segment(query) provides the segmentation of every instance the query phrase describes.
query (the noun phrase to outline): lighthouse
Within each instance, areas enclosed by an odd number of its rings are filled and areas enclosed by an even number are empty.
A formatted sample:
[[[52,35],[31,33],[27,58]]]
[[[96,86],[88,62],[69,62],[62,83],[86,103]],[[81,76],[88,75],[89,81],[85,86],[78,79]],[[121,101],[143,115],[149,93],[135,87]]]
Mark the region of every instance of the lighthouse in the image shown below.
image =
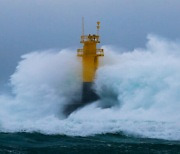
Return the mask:
[[[84,104],[97,100],[98,98],[97,94],[94,92],[93,87],[93,83],[95,78],[95,74],[97,69],[99,65],[99,57],[100,57],[104,56],[104,52],[103,49],[97,48],[97,47],[100,42],[99,30],[100,28],[100,23],[98,20],[97,25],[97,30],[96,34],[92,34],[84,35],[84,18],[82,21],[82,32],[81,39],[80,43],[84,46],[83,47],[82,49],[77,49],[77,56],[81,58],[82,58],[82,100],[81,100],[83,104]]]
[[[100,42],[99,30],[100,28],[100,23],[98,20],[97,25],[97,30],[96,34],[92,34],[84,35],[84,18],[82,21],[82,32],[81,39],[80,43],[84,44],[82,49],[77,49],[77,55],[80,59],[81,57],[82,65],[82,95],[81,100],[71,102],[64,106],[64,108],[63,112],[66,117],[79,108],[80,108],[89,103],[97,100],[99,98],[93,89],[93,85],[96,71],[99,65],[99,57],[100,57],[104,56],[104,52],[103,49],[97,48],[97,47]]]

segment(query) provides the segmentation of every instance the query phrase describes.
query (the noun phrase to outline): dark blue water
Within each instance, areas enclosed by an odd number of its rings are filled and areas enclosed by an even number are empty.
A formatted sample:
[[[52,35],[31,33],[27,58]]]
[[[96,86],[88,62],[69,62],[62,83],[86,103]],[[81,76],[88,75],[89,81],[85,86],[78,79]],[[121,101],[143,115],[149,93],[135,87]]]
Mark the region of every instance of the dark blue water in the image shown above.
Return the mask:
[[[138,153],[136,154],[143,153],[161,153],[165,154],[174,153],[180,153],[180,141],[172,141],[152,139],[126,136],[121,134],[108,134],[100,135],[85,137],[72,137],[60,135],[45,135],[37,133],[0,133],[0,153],[11,153],[15,154],[24,153],[90,153]]]

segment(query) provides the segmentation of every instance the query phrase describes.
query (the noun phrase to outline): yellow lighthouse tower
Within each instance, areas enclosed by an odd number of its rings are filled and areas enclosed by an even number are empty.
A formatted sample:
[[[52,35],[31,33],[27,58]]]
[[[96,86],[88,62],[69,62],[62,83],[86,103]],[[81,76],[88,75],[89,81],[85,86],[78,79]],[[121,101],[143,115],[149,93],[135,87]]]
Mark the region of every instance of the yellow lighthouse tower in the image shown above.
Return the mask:
[[[84,35],[84,21],[82,21],[82,34],[80,43],[84,44],[83,45],[83,48],[77,50],[77,56],[81,57],[82,59],[82,80],[83,84],[82,93],[82,103],[86,103],[94,101],[98,98],[96,94],[93,90],[92,87],[95,76],[96,71],[98,67],[98,61],[100,56],[104,56],[104,52],[103,49],[98,49],[96,45],[100,43],[99,28],[100,30],[100,23],[98,20],[97,25],[97,34],[94,34]]]

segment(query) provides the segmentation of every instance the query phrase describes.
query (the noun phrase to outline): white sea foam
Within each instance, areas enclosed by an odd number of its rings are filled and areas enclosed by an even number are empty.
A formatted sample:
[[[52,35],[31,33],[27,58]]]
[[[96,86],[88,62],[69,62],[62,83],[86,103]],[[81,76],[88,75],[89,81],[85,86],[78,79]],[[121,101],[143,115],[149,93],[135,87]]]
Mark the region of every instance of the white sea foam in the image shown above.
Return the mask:
[[[167,40],[157,36],[149,35],[145,49],[135,49],[134,51],[120,52],[115,52],[108,46],[104,46],[105,52],[105,56],[101,62],[101,67],[98,69],[95,82],[95,88],[101,99],[72,113],[68,118],[64,118],[62,111],[63,107],[68,103],[80,99],[81,79],[81,71],[80,58],[78,61],[75,51],[63,50],[59,52],[48,51],[44,52],[35,52],[22,56],[22,59],[18,65],[16,71],[11,77],[10,81],[12,86],[13,96],[5,95],[0,95],[0,132],[19,132],[23,131],[30,132],[36,131],[47,134],[62,134],[76,136],[85,136],[106,133],[115,133],[122,132],[126,134],[135,135],[142,137],[175,140],[180,140],[180,93],[180,42]]]

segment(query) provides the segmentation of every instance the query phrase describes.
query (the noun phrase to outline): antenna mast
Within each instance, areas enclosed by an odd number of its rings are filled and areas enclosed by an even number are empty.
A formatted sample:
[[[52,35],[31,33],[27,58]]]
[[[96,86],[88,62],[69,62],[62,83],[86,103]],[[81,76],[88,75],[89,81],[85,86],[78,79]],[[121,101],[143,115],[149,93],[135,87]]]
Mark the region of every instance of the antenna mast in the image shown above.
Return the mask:
[[[82,36],[84,36],[84,17],[82,17]]]
[[[97,25],[97,35],[99,35],[100,23],[98,20]]]

